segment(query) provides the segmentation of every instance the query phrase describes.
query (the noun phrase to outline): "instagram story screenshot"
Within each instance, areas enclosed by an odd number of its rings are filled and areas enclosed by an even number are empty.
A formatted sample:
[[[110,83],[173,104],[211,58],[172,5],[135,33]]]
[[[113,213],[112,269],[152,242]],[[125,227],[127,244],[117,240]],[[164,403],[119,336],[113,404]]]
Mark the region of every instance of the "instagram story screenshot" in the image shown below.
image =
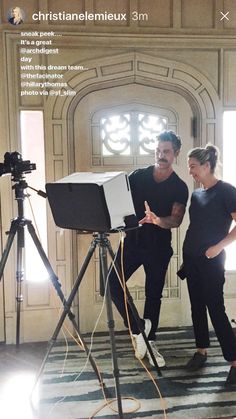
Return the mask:
[[[197,419],[236,418],[236,164],[236,0],[0,0],[0,323],[0,406],[2,419],[69,419],[112,418]]]

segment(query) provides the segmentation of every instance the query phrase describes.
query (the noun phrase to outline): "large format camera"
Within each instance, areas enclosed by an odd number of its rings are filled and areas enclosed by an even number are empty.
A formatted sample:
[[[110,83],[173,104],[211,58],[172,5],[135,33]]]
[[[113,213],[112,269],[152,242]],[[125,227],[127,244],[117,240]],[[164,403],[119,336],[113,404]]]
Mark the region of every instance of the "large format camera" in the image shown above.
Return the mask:
[[[21,154],[16,151],[11,153],[10,152],[6,152],[4,156],[4,163],[0,163],[0,176],[7,174],[11,174],[15,180],[21,177],[23,173],[31,173],[32,170],[36,170],[36,164],[32,163],[28,160],[23,161],[22,158]]]

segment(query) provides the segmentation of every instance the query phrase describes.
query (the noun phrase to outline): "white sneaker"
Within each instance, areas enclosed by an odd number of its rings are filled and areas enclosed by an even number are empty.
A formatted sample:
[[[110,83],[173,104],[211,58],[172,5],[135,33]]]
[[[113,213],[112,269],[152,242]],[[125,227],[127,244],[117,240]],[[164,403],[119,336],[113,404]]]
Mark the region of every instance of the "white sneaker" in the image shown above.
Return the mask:
[[[157,348],[156,343],[155,341],[149,341],[149,343],[151,347],[153,354],[159,367],[163,367],[165,366],[165,362],[164,358],[160,353]],[[147,353],[147,354],[149,362],[153,367],[154,365],[154,363],[148,350]]]
[[[143,359],[145,356],[147,351],[147,347],[144,339],[142,335],[142,333],[134,335],[133,335],[135,346],[135,357],[138,359]],[[151,329],[151,321],[148,319],[144,319],[145,323],[145,329],[144,331],[147,338]]]

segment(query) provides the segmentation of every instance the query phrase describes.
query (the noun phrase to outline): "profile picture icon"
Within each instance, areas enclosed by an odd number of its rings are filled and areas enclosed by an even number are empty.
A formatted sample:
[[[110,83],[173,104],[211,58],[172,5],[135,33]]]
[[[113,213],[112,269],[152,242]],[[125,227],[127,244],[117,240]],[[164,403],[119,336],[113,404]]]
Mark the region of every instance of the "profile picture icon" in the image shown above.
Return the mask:
[[[18,25],[23,23],[24,21],[24,16],[25,16],[24,12],[20,7],[16,6],[10,9],[8,13],[8,22],[13,25]]]

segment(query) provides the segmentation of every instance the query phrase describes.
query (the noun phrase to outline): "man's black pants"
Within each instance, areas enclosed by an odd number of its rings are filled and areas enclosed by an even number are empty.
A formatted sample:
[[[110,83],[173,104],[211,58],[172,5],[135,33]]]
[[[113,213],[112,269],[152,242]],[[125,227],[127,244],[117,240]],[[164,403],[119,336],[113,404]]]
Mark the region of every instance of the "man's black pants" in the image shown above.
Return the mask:
[[[145,297],[144,314],[143,318],[147,318],[151,320],[152,326],[149,336],[148,335],[149,340],[155,340],[155,334],[158,326],[161,302],[163,288],[164,286],[166,273],[169,262],[173,252],[172,251],[171,247],[164,252],[162,248],[161,253],[157,248],[153,249],[145,249],[129,244],[125,239],[124,244],[123,265],[125,280],[126,282],[134,272],[142,265],[143,265],[146,274],[145,285]],[[109,281],[112,299],[124,321],[125,326],[128,327],[123,290],[113,267],[110,272],[109,277]],[[131,310],[128,304],[128,310],[132,333],[137,335],[140,331]],[[121,266],[121,247],[119,249],[116,260],[119,267]]]

